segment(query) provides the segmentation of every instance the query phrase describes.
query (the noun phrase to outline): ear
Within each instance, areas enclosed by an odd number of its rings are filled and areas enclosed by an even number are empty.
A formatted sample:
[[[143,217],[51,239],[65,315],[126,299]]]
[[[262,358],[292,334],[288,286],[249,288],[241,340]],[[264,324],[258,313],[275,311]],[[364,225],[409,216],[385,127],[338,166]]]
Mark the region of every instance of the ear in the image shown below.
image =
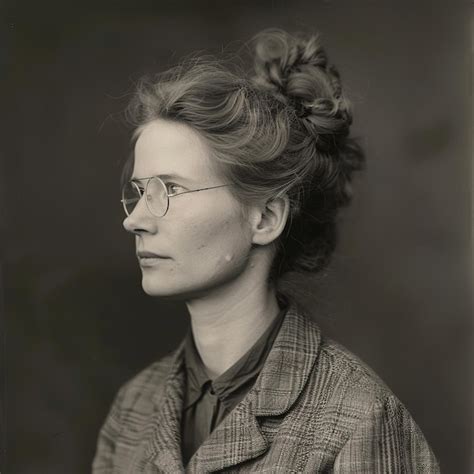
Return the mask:
[[[260,245],[266,245],[271,243],[277,239],[283,231],[287,221],[289,213],[289,199],[287,195],[285,195],[271,199],[259,207],[254,208],[254,212],[252,222],[252,243]]]

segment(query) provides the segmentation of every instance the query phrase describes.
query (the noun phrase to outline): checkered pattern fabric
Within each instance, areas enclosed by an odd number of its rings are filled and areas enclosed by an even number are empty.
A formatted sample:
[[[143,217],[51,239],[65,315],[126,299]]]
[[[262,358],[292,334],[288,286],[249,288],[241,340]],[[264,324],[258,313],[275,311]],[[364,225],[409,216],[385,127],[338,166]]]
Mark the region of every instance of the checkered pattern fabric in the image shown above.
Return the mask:
[[[274,344],[254,385],[241,402],[226,416],[194,454],[185,469],[182,464],[180,436],[180,425],[185,384],[183,340],[176,350],[142,371],[119,390],[99,435],[93,466],[93,474],[187,473],[232,472],[279,473],[439,473],[437,460],[419,428],[405,407],[371,369],[341,345],[322,335],[316,323],[293,301],[290,305]]]

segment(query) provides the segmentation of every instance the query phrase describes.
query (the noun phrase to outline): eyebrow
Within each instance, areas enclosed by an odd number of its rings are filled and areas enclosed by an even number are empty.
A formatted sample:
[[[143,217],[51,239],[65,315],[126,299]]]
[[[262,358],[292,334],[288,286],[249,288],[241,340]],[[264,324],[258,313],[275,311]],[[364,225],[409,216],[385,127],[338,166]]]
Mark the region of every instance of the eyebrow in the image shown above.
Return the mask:
[[[192,183],[192,179],[186,178],[177,174],[160,174],[158,175],[152,175],[158,177],[162,179],[163,180],[177,180]],[[149,177],[143,177],[139,178],[135,177],[131,177],[131,181],[137,181],[148,178]]]

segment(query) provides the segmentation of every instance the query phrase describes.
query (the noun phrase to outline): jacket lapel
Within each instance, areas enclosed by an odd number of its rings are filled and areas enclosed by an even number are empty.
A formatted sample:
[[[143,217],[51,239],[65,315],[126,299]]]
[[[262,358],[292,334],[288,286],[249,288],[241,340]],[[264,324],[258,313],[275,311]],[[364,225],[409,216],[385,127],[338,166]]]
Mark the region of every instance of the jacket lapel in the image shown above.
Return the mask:
[[[214,472],[247,461],[261,455],[267,451],[270,445],[260,427],[263,419],[258,417],[269,417],[283,414],[291,407],[301,392],[309,376],[315,362],[320,347],[320,333],[316,324],[304,314],[294,301],[291,301],[287,313],[277,336],[254,386],[243,399],[216,428],[190,459],[186,472]]]
[[[211,472],[218,471],[230,466],[235,465],[256,457],[264,453],[268,448],[268,444],[264,436],[260,430],[259,424],[249,404],[241,402],[215,429],[204,443],[199,447],[190,460],[186,468],[186,472]]]

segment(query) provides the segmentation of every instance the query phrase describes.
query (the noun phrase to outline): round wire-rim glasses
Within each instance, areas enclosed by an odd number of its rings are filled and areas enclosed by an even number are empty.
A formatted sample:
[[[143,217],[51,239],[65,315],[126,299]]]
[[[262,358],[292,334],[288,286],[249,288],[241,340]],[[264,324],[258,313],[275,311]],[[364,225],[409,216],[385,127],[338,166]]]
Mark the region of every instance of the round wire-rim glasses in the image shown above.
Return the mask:
[[[196,189],[183,191],[171,194],[169,194],[167,186],[163,180],[157,176],[136,178],[125,183],[122,188],[122,197],[121,201],[125,212],[129,217],[142,197],[145,195],[145,202],[148,210],[154,217],[163,217],[167,213],[169,206],[169,198],[184,194],[208,190],[232,185],[230,184],[224,184]],[[144,189],[140,188],[136,181],[147,180]]]

